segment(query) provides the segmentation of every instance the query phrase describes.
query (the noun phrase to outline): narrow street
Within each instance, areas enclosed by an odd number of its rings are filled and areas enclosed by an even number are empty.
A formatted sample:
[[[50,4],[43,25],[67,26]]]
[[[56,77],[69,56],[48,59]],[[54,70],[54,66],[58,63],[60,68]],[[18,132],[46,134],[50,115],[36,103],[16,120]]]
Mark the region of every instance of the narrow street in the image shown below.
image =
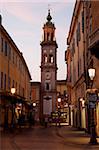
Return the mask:
[[[83,131],[78,131],[77,129],[67,126],[59,128],[60,127],[51,127],[45,128],[40,126],[36,126],[31,128],[26,128],[18,129],[12,133],[6,132],[1,132],[1,141],[0,139],[1,150],[67,150],[97,150],[99,149],[99,145],[91,145],[88,143],[90,139],[89,135],[87,134]],[[99,138],[97,138],[97,139],[99,143]]]

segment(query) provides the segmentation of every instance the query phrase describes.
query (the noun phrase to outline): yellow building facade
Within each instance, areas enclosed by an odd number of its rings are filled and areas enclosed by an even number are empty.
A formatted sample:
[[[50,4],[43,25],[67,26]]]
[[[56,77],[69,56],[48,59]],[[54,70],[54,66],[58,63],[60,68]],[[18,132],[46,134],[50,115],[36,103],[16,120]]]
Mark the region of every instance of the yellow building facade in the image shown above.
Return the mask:
[[[1,118],[2,118],[0,122],[1,124],[2,125],[11,124],[12,116],[12,104],[13,104],[15,108],[17,103],[22,103],[22,109],[25,110],[24,106],[25,104],[26,106],[25,101],[26,103],[30,101],[30,93],[31,91],[30,86],[30,82],[31,78],[27,65],[23,56],[10,36],[5,29],[2,24],[2,19],[0,15],[0,107],[2,108],[0,114]],[[16,94],[12,95],[11,90],[12,87],[15,88],[15,93]]]

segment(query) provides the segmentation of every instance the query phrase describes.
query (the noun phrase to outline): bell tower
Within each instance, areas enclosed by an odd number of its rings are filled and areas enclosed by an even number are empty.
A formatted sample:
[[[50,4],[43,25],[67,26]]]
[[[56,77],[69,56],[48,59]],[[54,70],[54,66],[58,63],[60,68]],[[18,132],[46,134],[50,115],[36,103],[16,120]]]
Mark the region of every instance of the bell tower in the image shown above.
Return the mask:
[[[56,30],[54,23],[51,22],[52,18],[50,14],[50,10],[48,10],[48,15],[46,19],[48,19],[47,20],[43,27],[43,37],[41,43],[40,42],[41,48],[41,111],[42,117],[49,116],[51,113],[52,112],[56,110],[56,89],[57,73],[57,48],[58,48],[55,37],[55,28]]]

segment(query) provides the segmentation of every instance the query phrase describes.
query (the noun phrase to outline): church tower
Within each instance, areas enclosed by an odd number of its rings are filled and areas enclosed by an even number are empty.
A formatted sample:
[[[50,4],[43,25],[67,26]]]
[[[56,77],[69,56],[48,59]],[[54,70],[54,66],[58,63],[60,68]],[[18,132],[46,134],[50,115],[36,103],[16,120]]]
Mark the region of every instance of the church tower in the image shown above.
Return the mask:
[[[57,48],[58,48],[55,37],[55,28],[56,30],[54,23],[51,22],[52,18],[50,14],[50,10],[48,10],[48,15],[46,19],[48,19],[47,20],[43,27],[43,37],[41,43],[40,42],[41,48],[41,116],[43,117],[48,116],[53,112],[56,110],[56,89],[57,73]]]

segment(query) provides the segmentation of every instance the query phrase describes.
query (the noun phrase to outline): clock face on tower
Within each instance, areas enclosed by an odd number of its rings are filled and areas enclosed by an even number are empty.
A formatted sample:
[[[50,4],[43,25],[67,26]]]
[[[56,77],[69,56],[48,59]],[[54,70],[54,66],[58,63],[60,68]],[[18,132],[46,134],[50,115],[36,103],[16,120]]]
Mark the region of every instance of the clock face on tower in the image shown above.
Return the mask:
[[[51,73],[50,72],[46,72],[45,77],[46,79],[50,79],[51,77]]]

